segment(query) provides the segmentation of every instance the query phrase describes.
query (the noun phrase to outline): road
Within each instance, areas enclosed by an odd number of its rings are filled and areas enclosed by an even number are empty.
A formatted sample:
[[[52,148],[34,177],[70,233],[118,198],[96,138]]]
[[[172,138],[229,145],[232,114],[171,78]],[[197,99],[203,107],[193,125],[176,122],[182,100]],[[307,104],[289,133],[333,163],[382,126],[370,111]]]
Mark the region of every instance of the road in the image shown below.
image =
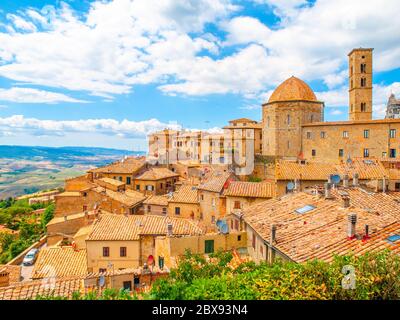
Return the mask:
[[[21,278],[23,282],[29,281],[33,280],[31,278],[34,265],[30,266],[24,266],[22,263],[21,266]],[[38,249],[40,250],[47,246],[45,242],[45,244]]]

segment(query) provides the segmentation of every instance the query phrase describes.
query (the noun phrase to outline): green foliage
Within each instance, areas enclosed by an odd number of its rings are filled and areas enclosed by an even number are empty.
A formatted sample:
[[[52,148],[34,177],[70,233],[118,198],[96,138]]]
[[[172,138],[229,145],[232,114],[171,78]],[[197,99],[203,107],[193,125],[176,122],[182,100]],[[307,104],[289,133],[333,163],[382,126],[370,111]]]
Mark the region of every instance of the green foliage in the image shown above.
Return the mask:
[[[55,204],[50,204],[46,209],[41,218],[41,224],[43,229],[45,230],[47,223],[51,221],[53,219],[54,215],[55,208]]]
[[[71,300],[138,300],[136,293],[132,293],[127,290],[121,289],[122,290],[110,289],[106,289],[100,293],[97,291],[91,291],[85,294],[78,292],[73,292],[71,296]],[[39,295],[35,297],[35,300],[66,300],[69,298],[55,295],[52,291],[52,293],[45,295]]]
[[[251,176],[248,178],[248,182],[262,182],[262,179],[258,177]]]
[[[9,228],[19,232],[18,235],[0,234],[0,263],[6,263],[14,258],[35,242],[39,240],[46,230],[46,225],[52,218],[54,214],[54,204],[49,205],[37,204],[29,205],[29,201],[27,199],[17,200],[10,198],[0,202],[0,224],[4,224]],[[37,222],[37,217],[31,214],[33,211],[42,208],[47,208],[40,218],[40,222]]]
[[[339,300],[400,299],[400,258],[390,252],[384,251],[379,253],[369,254],[356,258],[351,256],[341,257],[336,257],[332,263],[317,261],[312,261],[302,264],[287,262],[278,262],[271,265],[264,263],[257,265],[252,262],[242,264],[235,270],[231,270],[222,256],[211,258],[208,262],[203,258],[188,252],[180,262],[177,268],[172,271],[169,278],[157,280],[150,293],[149,298],[154,299],[187,299],[191,300],[214,299],[222,300],[229,299],[295,300]],[[342,284],[343,275],[342,268],[347,265],[352,265],[356,271],[356,289],[343,289]]]

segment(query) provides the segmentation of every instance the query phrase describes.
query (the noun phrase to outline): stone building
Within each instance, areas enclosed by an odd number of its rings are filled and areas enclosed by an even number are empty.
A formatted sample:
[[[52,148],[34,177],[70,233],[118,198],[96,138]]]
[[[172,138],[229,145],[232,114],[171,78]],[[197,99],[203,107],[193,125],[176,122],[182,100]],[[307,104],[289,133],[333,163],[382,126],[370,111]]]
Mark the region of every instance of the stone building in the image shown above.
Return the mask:
[[[388,100],[387,106],[386,117],[384,118],[389,119],[399,119],[400,117],[400,98],[398,101],[396,98],[394,94],[392,93]]]
[[[302,126],[309,123],[314,123],[323,121],[323,114],[324,104],[317,99],[313,91],[305,82],[295,77],[291,77],[278,86],[269,99],[268,103],[263,105],[263,155],[277,157],[298,157],[302,150]]]

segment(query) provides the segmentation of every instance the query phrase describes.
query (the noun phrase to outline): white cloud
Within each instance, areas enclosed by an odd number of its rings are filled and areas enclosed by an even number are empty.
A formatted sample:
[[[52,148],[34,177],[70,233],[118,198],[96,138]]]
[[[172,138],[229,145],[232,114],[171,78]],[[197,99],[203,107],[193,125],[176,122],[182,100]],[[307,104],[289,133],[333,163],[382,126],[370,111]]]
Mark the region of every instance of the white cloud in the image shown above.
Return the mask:
[[[85,103],[86,101],[75,99],[63,94],[30,88],[14,87],[9,89],[0,89],[0,100],[12,102],[23,103],[57,103],[61,102],[80,103]]]
[[[181,129],[181,125],[174,123],[163,123],[156,119],[152,119],[144,121],[133,121],[125,120],[119,121],[112,119],[104,119],[70,120],[66,121],[62,120],[42,120],[34,118],[27,118],[22,115],[15,115],[8,117],[0,118],[0,127],[1,131],[20,132],[28,132],[33,135],[40,136],[62,136],[68,133],[78,132],[93,133],[97,133],[122,137],[127,137],[144,138],[151,132],[168,128],[177,130]]]
[[[19,29],[23,31],[28,31],[33,32],[37,30],[35,25],[33,23],[26,20],[19,16],[12,14],[7,14],[7,19],[11,21],[15,27],[15,28]]]
[[[374,118],[383,118],[385,115],[388,99],[391,93],[393,93],[398,96],[400,96],[400,82],[395,82],[389,85],[375,84],[373,87],[373,114]],[[349,95],[347,86],[344,86],[338,89],[324,92],[317,92],[316,94],[318,99],[324,102],[326,107],[348,107],[349,103]],[[330,112],[333,114],[334,110]]]
[[[276,25],[267,25],[255,17],[237,16],[232,18],[231,14],[240,10],[228,0],[147,0],[93,1],[87,14],[79,15],[65,4],[55,8],[47,6],[41,11],[29,9],[12,17],[9,27],[16,30],[0,34],[0,75],[16,81],[89,93],[110,99],[117,94],[126,94],[132,91],[136,84],[157,84],[160,90],[168,94],[200,95],[234,93],[250,98],[261,98],[283,80],[294,74],[307,81],[322,80],[332,90],[340,90],[347,77],[347,53],[354,47],[366,46],[375,48],[375,71],[391,70],[400,67],[400,23],[397,0],[370,0],[366,6],[363,0],[320,0],[311,6],[305,0],[253,0],[271,6],[282,20]],[[226,33],[226,38],[217,32],[213,34],[205,33],[205,25],[210,23]],[[35,26],[36,30],[20,23],[18,28],[15,22],[16,17]],[[330,97],[339,103],[340,96]]]
[[[335,116],[344,114],[345,113],[341,110],[337,109],[334,109],[328,113],[331,115],[334,115]]]

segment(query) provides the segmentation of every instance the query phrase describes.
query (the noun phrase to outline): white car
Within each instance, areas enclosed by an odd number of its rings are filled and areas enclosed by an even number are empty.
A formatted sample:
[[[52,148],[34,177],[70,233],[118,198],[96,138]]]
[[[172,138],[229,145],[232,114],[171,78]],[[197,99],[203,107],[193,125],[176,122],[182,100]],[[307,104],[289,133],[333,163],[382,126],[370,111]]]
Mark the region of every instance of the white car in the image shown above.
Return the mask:
[[[31,249],[25,256],[23,260],[23,265],[26,266],[30,266],[34,264],[36,260],[37,256],[37,255],[39,251],[38,249]]]

